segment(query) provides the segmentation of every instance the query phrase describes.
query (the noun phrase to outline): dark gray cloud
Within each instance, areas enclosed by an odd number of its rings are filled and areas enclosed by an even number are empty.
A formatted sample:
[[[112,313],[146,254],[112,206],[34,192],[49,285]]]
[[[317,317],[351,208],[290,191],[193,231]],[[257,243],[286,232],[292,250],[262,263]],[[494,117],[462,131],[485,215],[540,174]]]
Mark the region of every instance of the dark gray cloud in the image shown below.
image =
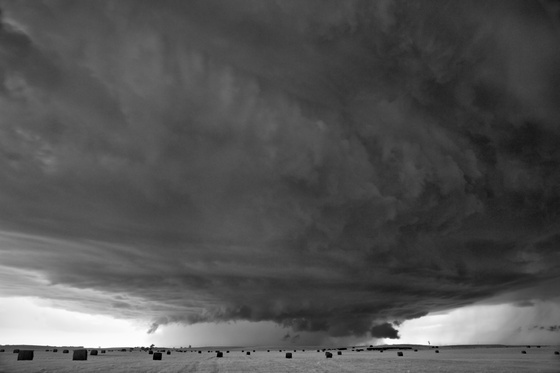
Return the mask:
[[[378,325],[374,325],[370,330],[371,336],[375,338],[379,338],[398,339],[399,337],[398,331],[389,323],[385,323]]]
[[[559,295],[540,285],[559,275],[560,171],[560,69],[559,18],[552,2],[499,1],[458,4],[440,0],[420,4],[403,1],[241,1],[95,1],[1,1],[0,58],[0,206],[2,295],[42,296],[60,306],[151,321],[150,333],[162,324],[236,320],[273,321],[297,331],[321,331],[333,336],[398,337],[390,324],[508,294],[520,305],[534,298]],[[515,293],[531,286],[532,292]]]

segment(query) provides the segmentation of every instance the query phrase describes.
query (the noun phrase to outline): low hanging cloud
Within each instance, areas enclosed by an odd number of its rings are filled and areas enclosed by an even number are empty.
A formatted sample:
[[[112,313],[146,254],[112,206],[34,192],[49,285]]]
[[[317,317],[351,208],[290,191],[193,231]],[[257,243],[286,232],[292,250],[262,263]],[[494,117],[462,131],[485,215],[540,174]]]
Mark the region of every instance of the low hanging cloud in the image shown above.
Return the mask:
[[[536,329],[543,330],[551,332],[559,333],[560,331],[560,325],[541,326],[536,325],[532,327],[532,329]]]
[[[0,54],[0,255],[0,296],[38,296],[59,307],[149,321],[149,334],[164,324],[233,321],[272,321],[297,331],[321,331],[333,336],[398,338],[398,322],[508,294],[519,304],[527,304],[535,297],[555,296],[539,284],[556,279],[559,273],[560,211],[560,124],[559,17],[553,2],[471,2],[457,5],[441,0],[419,5],[404,1],[188,1],[81,1],[1,1]]]
[[[398,331],[389,323],[383,323],[385,324],[375,325],[370,329],[371,336],[375,338],[379,338],[398,339],[399,337]]]

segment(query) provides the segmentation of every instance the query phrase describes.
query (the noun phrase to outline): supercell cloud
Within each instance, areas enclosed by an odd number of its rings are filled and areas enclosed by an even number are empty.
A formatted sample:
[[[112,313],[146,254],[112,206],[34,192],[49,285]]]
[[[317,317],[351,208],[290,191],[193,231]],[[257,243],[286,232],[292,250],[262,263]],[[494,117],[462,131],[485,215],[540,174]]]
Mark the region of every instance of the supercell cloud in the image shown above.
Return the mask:
[[[151,333],[164,324],[244,320],[276,322],[294,331],[321,331],[334,337],[355,336],[398,338],[397,326],[402,321],[508,294],[520,304],[558,295],[541,289],[540,284],[558,281],[560,262],[560,18],[555,1],[482,1],[460,2],[272,0],[208,1],[32,1],[0,1],[2,13],[0,36],[0,295],[41,297],[60,307],[147,321]]]

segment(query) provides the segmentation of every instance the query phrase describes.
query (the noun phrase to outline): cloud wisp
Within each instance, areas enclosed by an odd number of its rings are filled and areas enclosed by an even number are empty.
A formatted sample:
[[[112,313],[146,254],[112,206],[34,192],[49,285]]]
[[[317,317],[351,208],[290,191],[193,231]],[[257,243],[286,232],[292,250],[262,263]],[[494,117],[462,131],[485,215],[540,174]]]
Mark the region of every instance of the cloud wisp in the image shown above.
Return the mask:
[[[540,296],[538,285],[559,276],[560,210],[560,84],[560,21],[552,2],[530,4],[522,1],[414,4],[407,1],[194,1],[186,2],[154,1],[0,1],[2,13],[0,32],[0,213],[1,295],[39,296],[61,307],[149,320],[151,333],[164,324],[245,320],[275,322],[298,331],[320,331],[334,337],[357,336],[399,338],[394,324],[436,311],[455,308],[533,286],[534,291],[514,300],[521,303]]]

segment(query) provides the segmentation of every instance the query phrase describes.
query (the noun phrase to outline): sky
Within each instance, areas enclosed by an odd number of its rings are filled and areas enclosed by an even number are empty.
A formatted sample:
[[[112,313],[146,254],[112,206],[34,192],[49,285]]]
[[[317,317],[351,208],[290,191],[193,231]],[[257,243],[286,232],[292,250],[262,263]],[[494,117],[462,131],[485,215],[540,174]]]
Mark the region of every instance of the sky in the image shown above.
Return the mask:
[[[148,1],[0,0],[0,344],[100,345],[294,345],[380,343],[527,343],[560,344],[560,64],[560,3],[556,1],[482,1],[328,0]]]

